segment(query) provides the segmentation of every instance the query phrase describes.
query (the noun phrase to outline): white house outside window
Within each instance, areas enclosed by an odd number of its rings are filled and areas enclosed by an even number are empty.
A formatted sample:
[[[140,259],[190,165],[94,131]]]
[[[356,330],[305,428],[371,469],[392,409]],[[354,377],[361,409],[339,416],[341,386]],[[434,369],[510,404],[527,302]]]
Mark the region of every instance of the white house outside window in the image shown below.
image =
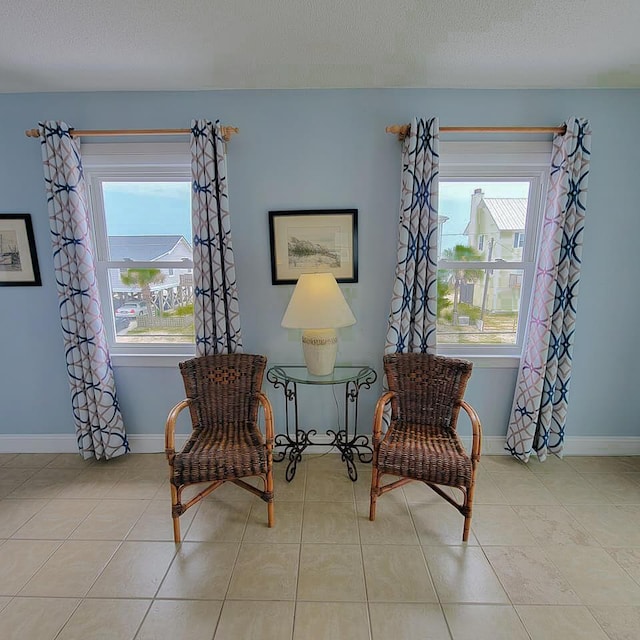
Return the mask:
[[[517,356],[521,351],[536,256],[538,232],[551,147],[550,143],[467,143],[443,142],[440,153],[439,213],[446,221],[440,230],[438,273],[438,307],[437,332],[438,352],[460,356],[491,355]]]
[[[193,293],[193,264],[191,240],[191,187],[189,150],[187,144],[146,143],[122,144],[91,144],[83,146],[83,163],[90,190],[93,234],[96,251],[98,280],[106,329],[114,361],[122,355],[192,354],[194,350]]]

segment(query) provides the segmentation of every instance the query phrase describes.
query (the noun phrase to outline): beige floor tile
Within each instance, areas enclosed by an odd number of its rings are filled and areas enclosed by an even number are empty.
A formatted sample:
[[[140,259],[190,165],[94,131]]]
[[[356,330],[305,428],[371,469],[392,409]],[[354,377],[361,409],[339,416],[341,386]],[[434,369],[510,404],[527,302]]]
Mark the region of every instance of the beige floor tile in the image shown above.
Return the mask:
[[[97,463],[82,471],[77,475],[73,482],[67,485],[57,494],[56,498],[67,499],[75,498],[94,499],[101,499],[107,497],[110,491],[121,478],[121,471],[110,467],[106,468],[101,464]]]
[[[302,541],[312,543],[327,543],[338,542],[344,544],[359,544],[358,524],[355,503],[341,502],[305,502],[303,516]]]
[[[472,523],[472,529],[480,545],[494,545],[535,546],[538,543],[511,506],[501,505],[475,505]]]
[[[13,453],[0,453],[0,467],[4,466],[4,465],[19,454]]]
[[[376,510],[376,518],[372,523],[369,519],[369,502],[361,502],[357,503],[358,513],[358,521],[361,544],[399,544],[418,545],[419,541],[407,505],[402,503],[386,502],[379,501]]]
[[[536,456],[531,456],[527,464],[529,470],[536,474],[553,474],[555,475],[576,473],[575,469],[567,463],[566,459],[562,459],[550,453],[544,462],[540,462]]]
[[[640,550],[639,546],[634,548],[612,548],[606,549],[607,551],[626,572],[640,585]]]
[[[488,456],[481,456],[480,463],[481,473],[508,473],[514,475],[527,476],[532,472],[526,463],[522,462],[510,455]]]
[[[294,600],[295,596],[300,548],[298,544],[249,544],[243,543],[240,549],[229,587],[227,597],[231,599],[256,600]]]
[[[222,602],[208,601],[176,600],[155,600],[152,605],[135,640],[160,640],[166,638],[173,640],[211,640],[219,618]],[[260,636],[237,636],[237,638],[250,637],[258,638]]]
[[[0,498],[4,498],[23,485],[27,480],[38,472],[38,468],[10,468],[0,467]]]
[[[635,474],[615,473],[589,473],[582,476],[592,487],[597,489],[607,496],[609,502],[616,504],[640,504],[640,485],[628,476]]]
[[[363,545],[362,550],[368,602],[413,602],[434,603],[438,601],[424,558],[422,550],[419,546],[381,545]]]
[[[17,594],[54,552],[59,546],[61,542],[55,541],[8,540],[0,546],[0,595],[10,596]]]
[[[576,547],[569,548],[565,547],[545,547],[545,552],[566,578],[580,598],[583,604],[590,605],[640,605],[640,587],[616,562],[605,550],[600,548]]]
[[[513,604],[577,605],[582,603],[573,587],[573,582],[561,572],[539,547],[485,547],[484,551],[495,572]],[[567,553],[567,547],[560,547],[560,553]],[[591,552],[592,549],[584,547],[575,547]]]
[[[450,546],[437,547],[427,546],[423,548],[429,570],[435,586],[439,601],[443,603],[467,603],[508,604],[509,600],[494,571],[480,547]]]
[[[356,501],[369,501],[371,486],[371,469],[369,464],[367,467],[359,468],[357,481],[353,483],[354,494]],[[401,489],[398,493],[402,494]]]
[[[0,613],[0,625],[3,640],[52,640],[59,637],[58,633],[81,601],[75,599],[53,598],[14,598]]]
[[[177,549],[175,558],[163,582],[157,597],[167,598],[221,600],[225,597],[240,545],[236,543],[187,543],[180,544]]]
[[[271,640],[291,639],[295,602],[261,601],[246,602],[227,600],[224,605],[214,640],[237,640],[242,639]],[[149,640],[155,640],[150,637]]]
[[[538,478],[535,474],[523,475],[499,474],[493,474],[492,478],[499,487],[502,493],[505,497],[506,503],[512,505],[543,505],[558,504],[559,502],[557,498]]]
[[[95,540],[123,540],[149,505],[149,501],[141,500],[117,500],[103,499],[73,532],[70,537],[74,539]]]
[[[121,543],[113,541],[68,541],[63,543],[34,575],[20,592],[19,596],[29,596],[84,597],[94,583],[116,551]]]
[[[47,504],[47,500],[16,500],[4,499],[0,501],[0,512],[2,516],[0,519],[0,538],[9,538],[21,527],[26,523]]]
[[[174,543],[158,542],[123,542],[95,583],[88,593],[88,597],[105,598],[153,598],[159,587],[175,554],[175,547]]]
[[[281,543],[300,543],[301,539],[303,516],[303,502],[279,502],[274,505],[274,517],[275,523],[273,527],[268,528],[267,511],[267,504],[260,501],[252,504],[251,510],[243,538],[243,542],[264,543],[268,542]]]
[[[89,637],[93,640],[133,640],[137,630],[151,604],[150,600],[124,600],[93,599],[83,601],[70,618],[55,640],[85,640]]]
[[[464,517],[452,506],[441,499],[437,504],[410,504],[409,508],[421,545],[463,545],[462,539],[464,522]],[[468,545],[474,545],[479,544],[473,531],[469,535]],[[472,523],[472,529],[475,521],[475,514]]]
[[[422,482],[414,481],[404,486],[401,491],[404,492],[406,502],[410,504],[440,504],[444,499]],[[390,496],[399,493],[400,491],[393,490],[390,494],[386,494],[377,500],[385,500]],[[383,484],[397,480],[397,479],[390,476],[383,476]],[[442,487],[443,491],[453,496],[453,490],[448,487]]]
[[[87,469],[96,462],[95,459],[83,459],[79,453],[63,453],[55,456],[46,466],[47,468],[76,469],[80,471]]]
[[[366,601],[364,575],[360,545],[324,544],[303,544],[301,550],[297,594],[297,600],[333,602],[339,601],[362,602]]]
[[[606,494],[598,488],[595,488],[587,482],[585,478],[579,474],[571,475],[539,474],[538,477],[545,486],[558,500],[562,505],[573,505],[608,504],[609,500]]]
[[[490,473],[478,473],[476,480],[476,484],[474,498],[474,504],[499,504],[503,505],[508,503],[506,499],[495,479]]]
[[[171,505],[170,501],[167,497],[166,499],[157,499],[150,501],[148,506],[137,521],[127,536],[127,540],[173,541],[173,521],[171,515]],[[188,530],[191,523],[201,505],[196,504],[184,513],[180,518],[181,535],[183,539]]]
[[[199,508],[193,519],[192,523],[183,539],[192,542],[196,541],[211,542],[238,542],[242,539],[252,505],[251,501],[240,501],[228,502],[205,500],[200,503]]]
[[[64,487],[72,483],[79,474],[80,470],[70,469],[42,468],[37,470],[34,474],[29,477],[29,481],[22,484],[6,497],[20,499],[39,499],[37,498],[49,499],[53,498],[62,491]]]
[[[97,504],[95,500],[59,500],[55,499],[50,501],[24,525],[14,533],[13,538],[28,539],[66,539],[89,515],[95,509]]]
[[[9,603],[12,599],[11,597],[0,597],[0,611],[2,611]]]
[[[586,607],[582,606],[541,606],[519,605],[515,608],[530,635],[532,640],[567,640],[571,639],[590,640],[609,640],[607,636]]]
[[[309,469],[307,476],[305,494],[305,502],[315,501],[354,502],[354,495],[353,483],[348,477],[346,472],[333,472],[329,473],[318,467],[313,467]]]
[[[369,607],[372,633],[372,640],[409,639],[450,640],[450,636],[442,610],[439,605],[417,603],[413,604],[401,603],[370,603]]]
[[[602,627],[606,633],[610,640],[637,640],[639,634],[640,624],[640,607],[612,606],[598,606],[596,607],[590,607],[591,612]]]
[[[453,640],[529,640],[529,636],[523,626],[513,606],[503,605],[451,604],[444,604],[443,608],[451,633]]]
[[[109,490],[108,497],[111,499],[145,499],[150,500],[154,498],[158,493],[165,480],[164,477],[150,478],[144,474],[132,477],[125,477],[121,479]]]
[[[568,505],[567,509],[580,523],[587,530],[592,534],[601,545],[608,547],[640,547],[640,524],[634,516],[633,511],[626,507],[606,504],[608,505]]]
[[[3,466],[7,468],[35,468],[39,469],[44,467],[55,459],[58,454],[38,453],[20,453],[5,461]]]
[[[370,640],[369,623],[366,603],[336,602],[297,602],[296,607],[293,640]]]
[[[284,463],[274,463],[274,468],[273,472],[274,478],[274,501],[279,502],[300,502],[304,500],[306,479],[306,469],[299,468],[294,477],[290,482],[286,480],[285,476],[286,466]]]
[[[630,472],[636,470],[634,464],[627,459],[620,457],[598,456],[577,456],[573,457],[566,457],[565,460],[570,466],[581,474],[598,473],[613,473],[629,471]]]
[[[513,506],[514,510],[539,544],[556,544],[560,545],[571,544],[589,546],[599,546],[598,542],[579,523],[563,506]]]

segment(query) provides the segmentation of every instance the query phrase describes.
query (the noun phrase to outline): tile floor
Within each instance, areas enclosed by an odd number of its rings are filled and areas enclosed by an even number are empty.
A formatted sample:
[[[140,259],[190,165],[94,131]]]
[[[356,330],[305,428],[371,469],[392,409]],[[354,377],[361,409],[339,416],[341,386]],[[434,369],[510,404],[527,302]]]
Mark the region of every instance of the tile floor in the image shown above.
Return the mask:
[[[84,462],[76,455],[0,454],[0,636],[5,640],[163,640],[240,640],[493,639],[635,639],[640,638],[640,458],[571,458],[524,465],[508,457],[482,457],[470,543],[461,545],[462,517],[426,487],[411,485],[380,498],[376,523],[368,522],[369,466],[359,465],[360,481],[351,483],[337,455],[306,456],[292,483],[285,483],[283,465],[276,465],[276,527],[266,529],[266,505],[233,485],[221,488],[182,517],[184,543],[177,548],[172,541],[166,461],[162,455],[132,455],[105,463]]]

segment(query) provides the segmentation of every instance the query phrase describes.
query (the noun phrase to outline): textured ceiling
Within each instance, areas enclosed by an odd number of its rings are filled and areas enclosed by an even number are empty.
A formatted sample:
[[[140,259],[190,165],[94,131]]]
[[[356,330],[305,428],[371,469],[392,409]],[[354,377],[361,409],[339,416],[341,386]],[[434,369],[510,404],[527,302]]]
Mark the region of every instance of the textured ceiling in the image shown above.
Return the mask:
[[[194,90],[240,88],[359,88],[370,87],[507,88],[640,88],[640,0],[100,0],[0,0],[0,93],[50,91],[143,90]]]

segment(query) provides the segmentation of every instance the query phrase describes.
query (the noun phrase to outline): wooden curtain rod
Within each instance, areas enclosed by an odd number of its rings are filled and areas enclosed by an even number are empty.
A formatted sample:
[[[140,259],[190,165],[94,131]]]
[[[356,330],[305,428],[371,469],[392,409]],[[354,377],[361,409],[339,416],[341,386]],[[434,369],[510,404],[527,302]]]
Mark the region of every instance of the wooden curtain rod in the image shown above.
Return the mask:
[[[446,126],[438,128],[440,132],[463,133],[550,133],[564,135],[566,132],[566,125],[554,127],[534,127],[512,126],[492,126],[484,127],[462,126]],[[397,134],[400,141],[405,138],[410,128],[409,124],[404,125],[391,125],[386,127],[385,132],[393,134]]]
[[[152,136],[175,135],[187,135],[191,133],[191,129],[154,129],[120,130],[79,130],[71,129],[70,133],[72,137],[110,137],[133,136]],[[239,128],[231,126],[222,126],[221,128],[223,137],[225,141],[229,141],[233,134],[239,134]],[[36,138],[40,138],[40,132],[38,128],[25,130],[26,137]]]

